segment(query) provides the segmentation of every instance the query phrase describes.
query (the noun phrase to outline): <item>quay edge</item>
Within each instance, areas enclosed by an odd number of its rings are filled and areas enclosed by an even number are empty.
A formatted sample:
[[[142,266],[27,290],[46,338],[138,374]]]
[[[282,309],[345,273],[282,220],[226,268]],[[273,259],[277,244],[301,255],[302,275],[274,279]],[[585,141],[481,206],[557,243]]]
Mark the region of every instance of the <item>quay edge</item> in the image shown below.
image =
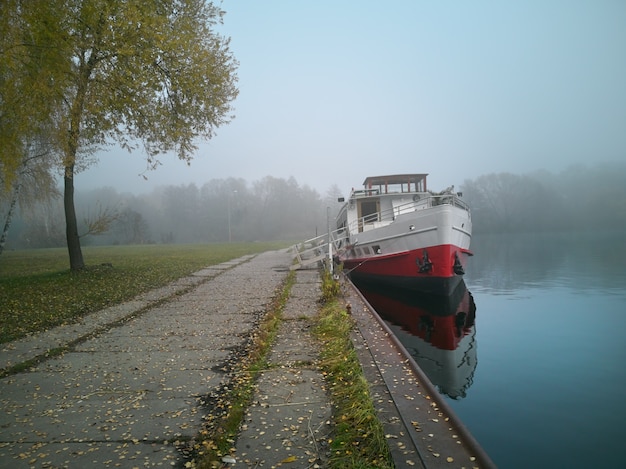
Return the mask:
[[[419,456],[422,468],[448,467],[477,467],[483,469],[491,469],[497,467],[475,438],[447,403],[396,336],[346,275],[341,277],[345,299],[350,305],[351,313],[357,324],[358,332],[363,342],[359,347],[358,338],[352,338],[356,348],[361,348],[359,355],[364,371],[370,370],[368,380],[373,387],[382,379],[391,402],[379,415],[387,433],[389,429],[398,433],[398,426],[403,427],[402,433],[409,436],[414,450]],[[399,451],[389,442],[396,467],[411,467],[415,461],[410,461],[408,465],[405,456],[408,451]],[[372,375],[371,368],[378,369],[379,373]],[[413,379],[407,379],[407,370]],[[373,359],[374,364],[366,362]],[[391,411],[397,415],[390,416]]]

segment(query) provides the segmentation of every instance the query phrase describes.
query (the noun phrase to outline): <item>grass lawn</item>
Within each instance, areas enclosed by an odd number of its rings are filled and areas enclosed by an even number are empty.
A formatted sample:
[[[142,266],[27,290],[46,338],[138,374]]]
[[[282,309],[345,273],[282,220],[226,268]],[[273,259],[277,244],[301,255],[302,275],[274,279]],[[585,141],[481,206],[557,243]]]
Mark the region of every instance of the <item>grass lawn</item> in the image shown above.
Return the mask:
[[[66,248],[11,251],[5,251],[0,258],[0,344],[58,325],[72,322],[84,315],[131,299],[140,293],[165,285],[176,279],[212,265],[243,256],[288,247],[287,243],[268,243],[235,243],[180,245],[158,245],[83,247],[83,254],[87,268],[79,273],[70,272],[68,255]]]

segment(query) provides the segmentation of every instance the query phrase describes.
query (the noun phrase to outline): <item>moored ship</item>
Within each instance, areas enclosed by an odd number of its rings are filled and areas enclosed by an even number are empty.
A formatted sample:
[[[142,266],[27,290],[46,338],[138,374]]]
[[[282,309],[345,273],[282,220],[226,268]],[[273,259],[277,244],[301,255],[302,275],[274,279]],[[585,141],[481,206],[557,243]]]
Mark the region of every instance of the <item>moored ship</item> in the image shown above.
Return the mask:
[[[353,190],[337,216],[337,231],[335,237],[336,260],[343,263],[344,271],[356,281],[364,279],[429,293],[449,295],[463,278],[466,259],[471,255],[470,246],[472,227],[470,208],[454,190],[453,186],[441,192],[430,192],[427,187],[427,174],[401,174],[366,178],[361,190]]]

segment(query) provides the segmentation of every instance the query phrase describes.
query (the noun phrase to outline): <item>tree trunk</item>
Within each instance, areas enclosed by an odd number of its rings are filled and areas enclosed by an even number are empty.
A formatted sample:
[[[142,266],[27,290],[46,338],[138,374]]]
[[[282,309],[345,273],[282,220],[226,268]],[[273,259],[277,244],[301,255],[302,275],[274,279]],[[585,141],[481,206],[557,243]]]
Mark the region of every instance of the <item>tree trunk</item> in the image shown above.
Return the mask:
[[[4,227],[1,235],[0,236],[0,256],[2,253],[8,236],[8,232],[11,224],[12,218],[17,202],[19,196],[19,192],[21,188],[21,181],[18,181],[14,188],[10,205],[9,210],[6,217]]]
[[[80,238],[78,234],[78,228],[74,203],[74,165],[65,166],[64,181],[64,205],[66,224],[66,237],[70,263],[70,270],[75,271],[81,270],[85,267],[80,242]]]

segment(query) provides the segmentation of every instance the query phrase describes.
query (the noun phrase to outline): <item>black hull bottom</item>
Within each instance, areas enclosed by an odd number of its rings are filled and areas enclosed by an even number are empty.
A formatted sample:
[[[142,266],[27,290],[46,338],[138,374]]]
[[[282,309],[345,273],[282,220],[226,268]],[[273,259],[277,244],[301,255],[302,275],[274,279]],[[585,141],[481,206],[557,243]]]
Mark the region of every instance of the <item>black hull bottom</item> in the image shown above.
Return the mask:
[[[376,295],[380,298],[385,298],[400,303],[406,307],[412,309],[418,309],[433,316],[448,316],[456,314],[466,295],[469,295],[469,303],[474,304],[473,297],[468,291],[464,281],[462,279],[455,289],[448,295],[437,295],[420,292],[378,283],[364,281],[358,282],[353,282],[354,286],[369,300],[370,295]],[[389,307],[379,311],[376,307],[378,313],[382,316],[391,318],[395,324],[404,325],[402,321],[394,318],[397,308]]]
[[[373,285],[385,286],[433,295],[450,296],[464,279],[461,275],[457,275],[450,277],[401,277],[363,273],[354,271],[349,274],[350,279],[356,284],[363,283]]]

